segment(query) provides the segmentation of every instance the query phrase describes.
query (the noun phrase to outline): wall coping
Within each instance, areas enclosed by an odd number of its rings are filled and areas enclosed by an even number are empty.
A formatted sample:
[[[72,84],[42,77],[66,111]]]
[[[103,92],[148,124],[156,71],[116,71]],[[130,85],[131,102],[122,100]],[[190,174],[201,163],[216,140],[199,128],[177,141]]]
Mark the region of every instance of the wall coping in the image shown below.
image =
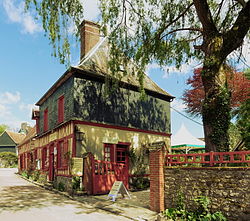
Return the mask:
[[[164,169],[168,170],[172,170],[176,169],[181,170],[218,170],[233,171],[241,170],[245,171],[246,170],[250,170],[250,167],[168,167],[166,165]]]

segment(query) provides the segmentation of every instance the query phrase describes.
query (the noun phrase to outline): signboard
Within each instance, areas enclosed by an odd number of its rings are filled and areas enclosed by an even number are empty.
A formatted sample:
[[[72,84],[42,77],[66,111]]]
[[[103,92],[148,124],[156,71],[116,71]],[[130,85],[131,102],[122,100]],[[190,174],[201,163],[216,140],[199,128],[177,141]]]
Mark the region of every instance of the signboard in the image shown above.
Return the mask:
[[[79,158],[73,157],[72,160],[72,175],[77,176],[83,176],[83,158]]]
[[[127,190],[122,181],[115,181],[108,195],[108,199],[107,197],[108,200],[111,196],[113,202],[115,201],[119,193],[123,194],[122,195],[123,198],[126,195],[124,194],[128,195],[129,198],[131,198],[130,195]]]

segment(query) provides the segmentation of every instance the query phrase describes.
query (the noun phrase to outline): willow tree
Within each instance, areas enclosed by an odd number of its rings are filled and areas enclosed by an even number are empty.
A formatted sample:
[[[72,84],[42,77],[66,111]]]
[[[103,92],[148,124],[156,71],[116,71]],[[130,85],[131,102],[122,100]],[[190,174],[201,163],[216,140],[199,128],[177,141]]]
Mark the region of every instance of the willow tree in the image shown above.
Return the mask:
[[[229,143],[228,130],[230,122],[230,95],[227,85],[227,79],[224,69],[224,65],[229,55],[236,50],[241,50],[244,40],[249,40],[250,14],[250,1],[241,0],[139,0],[100,0],[101,19],[103,31],[108,37],[111,47],[110,62],[110,66],[114,74],[122,65],[126,66],[128,60],[132,60],[140,68],[137,74],[143,90],[143,71],[148,64],[154,62],[161,66],[172,65],[180,67],[182,63],[186,63],[193,59],[199,60],[203,64],[203,69],[201,74],[205,93],[205,97],[202,107],[202,112],[206,145],[206,151],[223,151],[228,150]],[[55,50],[63,63],[69,50],[67,27],[72,20],[78,25],[84,14],[83,8],[81,4],[81,0],[25,0],[27,7],[34,3],[37,12],[42,19],[43,27],[47,33]],[[127,74],[125,70],[123,73]]]

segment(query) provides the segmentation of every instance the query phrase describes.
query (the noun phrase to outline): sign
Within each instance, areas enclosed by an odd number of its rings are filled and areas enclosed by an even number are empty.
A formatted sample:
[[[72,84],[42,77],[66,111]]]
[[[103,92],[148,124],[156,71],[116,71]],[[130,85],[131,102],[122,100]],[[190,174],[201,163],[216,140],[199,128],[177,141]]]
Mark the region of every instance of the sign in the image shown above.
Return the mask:
[[[116,199],[119,193],[121,193],[123,198],[124,198],[124,195],[127,194],[129,198],[131,198],[130,195],[127,190],[122,181],[115,181],[108,195],[107,199],[109,199],[111,197],[113,202],[115,202]]]
[[[72,160],[72,175],[77,176],[83,176],[83,158],[79,158],[73,157]]]
[[[148,145],[147,148],[151,150],[157,150],[161,149],[161,148],[166,146],[165,141],[158,141],[160,142],[155,142]]]

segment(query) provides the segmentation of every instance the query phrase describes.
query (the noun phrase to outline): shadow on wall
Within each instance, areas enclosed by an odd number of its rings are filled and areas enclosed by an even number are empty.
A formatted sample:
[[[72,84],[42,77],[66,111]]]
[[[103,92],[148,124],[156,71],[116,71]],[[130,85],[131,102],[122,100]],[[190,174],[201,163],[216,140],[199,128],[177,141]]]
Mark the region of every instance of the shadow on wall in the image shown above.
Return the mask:
[[[113,124],[122,126],[140,128],[140,129],[157,131],[162,132],[170,132],[169,106],[169,102],[165,101],[149,96],[147,96],[145,100],[140,99],[140,93],[128,89],[120,88],[116,89],[116,91],[110,95],[105,95],[104,87],[104,83],[95,82],[82,79],[75,79],[75,105],[74,107],[76,116],[75,117],[79,119]]]

